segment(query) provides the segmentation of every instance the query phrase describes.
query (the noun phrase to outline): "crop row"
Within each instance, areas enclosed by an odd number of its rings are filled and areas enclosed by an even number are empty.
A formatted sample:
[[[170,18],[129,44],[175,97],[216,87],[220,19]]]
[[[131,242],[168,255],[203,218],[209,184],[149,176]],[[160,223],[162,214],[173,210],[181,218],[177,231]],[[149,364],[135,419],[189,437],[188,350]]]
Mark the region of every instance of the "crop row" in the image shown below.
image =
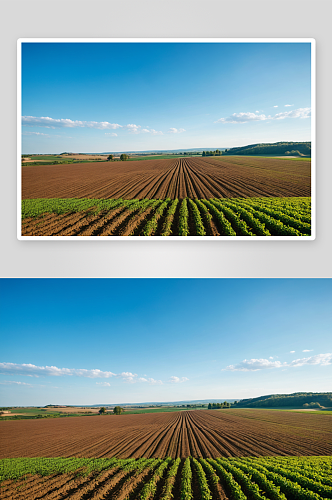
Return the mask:
[[[332,487],[328,484],[332,469],[332,457],[283,457],[195,459],[190,457],[185,459],[159,458],[122,459],[44,458],[30,458],[4,459],[0,461],[0,472],[1,490],[6,496],[22,477],[30,491],[40,488],[38,477],[45,476],[55,477],[59,489],[62,489],[61,474],[67,473],[63,480],[64,486],[68,481],[68,473],[73,478],[69,483],[77,482],[77,491],[83,482],[93,488],[92,494],[98,493],[98,488],[102,488],[102,493],[111,498],[114,490],[121,496],[143,500],[171,500],[174,496],[183,500],[210,500],[223,497],[233,500],[314,500],[331,499]],[[43,483],[43,493],[47,498],[47,487],[52,488],[52,478]],[[112,477],[108,491],[104,489]],[[321,471],[312,480],[312,476],[316,471]],[[71,491],[76,490],[71,483]],[[84,498],[91,498],[85,493]],[[22,483],[19,488],[25,488]]]
[[[155,200],[151,199],[135,200],[110,199],[106,200],[94,199],[42,199],[22,200],[22,236],[188,236],[311,236],[311,198],[217,198],[194,200],[186,198],[182,200]]]

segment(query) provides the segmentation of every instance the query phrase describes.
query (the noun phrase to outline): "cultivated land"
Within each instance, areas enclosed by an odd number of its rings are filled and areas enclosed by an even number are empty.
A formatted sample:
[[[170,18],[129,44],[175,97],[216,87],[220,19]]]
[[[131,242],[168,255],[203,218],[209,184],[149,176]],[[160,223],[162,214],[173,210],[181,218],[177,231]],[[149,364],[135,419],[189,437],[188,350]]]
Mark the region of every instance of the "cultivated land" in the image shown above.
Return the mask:
[[[179,158],[164,160],[148,160],[125,162],[106,162],[59,165],[40,165],[22,169],[22,224],[21,235],[26,236],[307,236],[311,235],[311,198],[310,161],[287,159],[246,157]]]
[[[332,455],[332,417],[328,415],[318,415],[302,413],[256,410],[226,410],[207,410],[135,415],[113,415],[33,420],[5,421],[0,424],[2,432],[1,458],[28,457],[105,457],[130,458],[201,457],[205,458],[295,455]]]
[[[22,169],[22,199],[45,198],[90,198],[107,199],[111,198],[142,199],[225,198],[248,197],[306,197],[311,195],[310,178],[310,162],[306,162],[273,158],[227,157],[209,158],[181,158],[173,160],[155,160],[120,162],[104,162],[66,165],[34,166]]]
[[[309,236],[311,232],[311,198],[232,198],[201,200],[196,199],[172,200],[133,200],[63,199],[50,199],[22,200],[22,221],[21,230],[23,236],[256,236]]]
[[[332,486],[331,476],[332,468],[332,457],[284,457],[282,458],[236,459],[202,459],[188,458],[184,460],[179,458],[125,460],[111,459],[17,459],[0,461],[1,498],[20,500],[45,498],[55,500],[65,499],[130,500],[212,500],[283,500],[292,499],[320,500],[324,498],[331,498]]]

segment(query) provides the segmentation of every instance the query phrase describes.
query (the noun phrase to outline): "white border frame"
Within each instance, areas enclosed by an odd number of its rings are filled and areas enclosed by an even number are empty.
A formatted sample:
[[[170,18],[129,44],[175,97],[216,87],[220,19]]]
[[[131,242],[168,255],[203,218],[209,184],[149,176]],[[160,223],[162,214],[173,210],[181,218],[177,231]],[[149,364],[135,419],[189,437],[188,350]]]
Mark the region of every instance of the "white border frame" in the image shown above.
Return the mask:
[[[210,240],[215,241],[255,241],[259,240],[266,241],[311,241],[316,239],[316,40],[312,38],[19,38],[17,42],[17,239],[22,241],[33,240],[78,240],[111,241],[115,240],[154,241],[176,240],[185,241],[191,240],[200,241]],[[22,185],[21,168],[22,140],[22,125],[21,121],[22,111],[22,96],[21,87],[22,83],[21,72],[21,53],[22,43],[311,43],[311,149],[312,153],[311,160],[311,236],[224,236],[153,236],[149,237],[143,236],[28,236],[22,236],[21,213],[21,200]]]

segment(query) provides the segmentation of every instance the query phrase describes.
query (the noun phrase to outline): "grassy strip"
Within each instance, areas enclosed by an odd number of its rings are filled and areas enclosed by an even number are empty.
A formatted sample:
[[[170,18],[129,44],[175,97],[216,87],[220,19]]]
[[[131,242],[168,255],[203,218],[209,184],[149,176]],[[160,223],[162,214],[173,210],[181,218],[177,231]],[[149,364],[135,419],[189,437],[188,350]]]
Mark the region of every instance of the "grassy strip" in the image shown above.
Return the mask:
[[[163,490],[161,494],[160,500],[170,500],[174,497],[172,493],[178,470],[181,462],[181,461],[180,457],[174,460],[174,461],[168,472]]]
[[[160,479],[163,475],[164,471],[172,460],[171,458],[167,458],[162,460],[159,466],[155,471],[152,477],[149,482],[145,483],[145,484],[140,493],[138,499],[141,500],[148,500],[151,498],[153,498],[157,489],[157,484]]]
[[[206,232],[203,224],[200,212],[196,204],[193,200],[189,199],[188,198],[189,205],[191,209],[195,224],[196,232],[197,236],[205,236]]]
[[[172,233],[171,228],[174,218],[175,212],[179,201],[180,200],[177,199],[173,200],[168,210],[166,218],[162,229],[161,236],[170,236]]]
[[[246,222],[240,218],[237,212],[229,208],[215,200],[212,200],[212,202],[224,215],[231,223],[234,230],[236,231],[237,235],[246,236],[254,236],[254,233],[251,232]]]
[[[236,481],[238,482],[245,493],[251,500],[267,500],[265,496],[260,493],[260,490],[257,484],[251,480],[251,476],[246,474],[238,468],[233,465],[228,461],[218,458],[218,462],[222,464],[225,469],[232,474]]]
[[[267,464],[265,460],[262,464],[265,468],[271,472],[279,474],[304,488],[312,491],[318,494],[324,498],[332,498],[332,487],[322,483],[318,474],[314,480],[310,478],[305,476],[297,471],[275,464],[268,463]]]
[[[192,485],[192,474],[190,462],[190,458],[189,457],[185,460],[184,465],[182,470],[181,485],[181,497],[180,495],[181,500],[190,500],[193,498]]]
[[[296,210],[292,217],[284,213],[277,207],[277,209],[260,205],[254,204],[250,202],[242,201],[241,205],[245,207],[248,206],[275,218],[284,224],[294,228],[300,231],[304,234],[309,234],[310,236],[311,230],[311,225],[296,218]]]
[[[202,203],[203,202],[195,198],[195,202],[200,211],[201,215],[203,218],[207,227],[210,227],[212,216],[209,211],[207,207]]]
[[[303,236],[300,231],[292,227],[285,225],[281,221],[270,216],[262,212],[256,210],[252,208],[249,204],[245,204],[245,209],[253,215],[257,219],[261,222],[265,224],[265,225],[272,235],[283,236]]]
[[[188,236],[189,234],[188,220],[189,214],[187,204],[187,199],[184,199],[181,204],[179,215],[179,226],[178,230],[179,232],[179,236]]]
[[[79,199],[75,198],[61,199],[56,198],[54,199],[32,199],[22,200],[22,219],[29,217],[37,217],[45,213],[55,213],[59,215],[72,212],[79,212],[91,209],[91,213],[97,213],[103,210],[109,210],[121,205],[122,204],[126,205],[139,200],[106,199]]]
[[[283,497],[284,499],[289,498],[308,500],[320,500],[321,498],[318,494],[302,488],[297,483],[293,483],[281,475],[270,472],[264,467],[256,463],[253,467],[244,461],[235,460],[235,465],[245,472],[250,474],[253,478],[269,496],[273,500],[278,500]]]
[[[99,471],[119,466],[124,466],[128,464],[134,464],[135,460],[131,459],[122,460],[114,458],[102,458],[98,459],[94,458],[50,458],[38,457],[36,458],[10,458],[0,460],[0,481],[8,479],[17,479],[28,474],[38,474],[43,476],[47,476],[56,473],[70,473],[82,468],[82,473],[86,475],[93,471]]]
[[[256,218],[248,211],[244,208],[240,207],[236,202],[237,200],[233,201],[231,198],[229,202],[227,198],[221,205],[236,211],[240,214],[242,218],[255,233],[255,235],[264,236],[270,236],[271,234],[265,226],[265,224],[261,222]]]
[[[214,488],[217,488],[217,486],[220,481],[219,477],[218,476],[215,472],[212,466],[205,460],[207,459],[199,458],[200,462],[211,483],[212,483]]]
[[[241,487],[233,477],[231,473],[227,472],[223,466],[215,460],[211,459],[207,459],[208,463],[210,463],[217,473],[222,480],[223,484],[225,485],[226,489],[232,500],[247,500],[246,496],[242,491]]]
[[[206,478],[206,475],[203,468],[201,463],[197,461],[194,457],[192,460],[198,477],[198,480],[201,496],[200,495],[201,500],[210,500],[212,499],[212,495]]]
[[[157,209],[154,214],[151,220],[147,222],[147,223],[143,231],[143,235],[145,236],[149,236],[157,231],[158,221],[162,216],[170,201],[170,199],[166,199]]]
[[[224,214],[217,209],[210,201],[206,200],[202,200],[202,201],[207,207],[217,221],[221,229],[221,231],[223,236],[236,236],[236,232],[233,229],[229,221],[225,218]]]

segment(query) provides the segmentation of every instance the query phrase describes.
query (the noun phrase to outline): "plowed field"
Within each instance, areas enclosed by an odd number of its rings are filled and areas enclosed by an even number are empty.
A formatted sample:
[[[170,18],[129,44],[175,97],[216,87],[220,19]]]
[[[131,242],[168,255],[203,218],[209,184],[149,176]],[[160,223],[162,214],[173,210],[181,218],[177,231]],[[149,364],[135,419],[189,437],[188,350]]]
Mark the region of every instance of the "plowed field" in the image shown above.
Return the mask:
[[[165,199],[201,198],[258,197],[295,197],[310,196],[311,192],[310,181],[310,162],[306,162],[272,158],[226,157],[221,159],[209,158],[182,158],[171,160],[156,160],[121,162],[103,162],[85,164],[34,166],[22,169],[22,199],[45,198],[90,198],[107,199],[111,198],[140,199],[146,198]]]
[[[292,455],[332,455],[332,417],[328,415],[299,414],[290,412],[255,410],[201,410],[167,413],[117,416],[113,415],[37,420],[5,421],[1,423],[2,440],[0,458],[13,457],[116,457],[120,458],[157,457],[221,457]]]

